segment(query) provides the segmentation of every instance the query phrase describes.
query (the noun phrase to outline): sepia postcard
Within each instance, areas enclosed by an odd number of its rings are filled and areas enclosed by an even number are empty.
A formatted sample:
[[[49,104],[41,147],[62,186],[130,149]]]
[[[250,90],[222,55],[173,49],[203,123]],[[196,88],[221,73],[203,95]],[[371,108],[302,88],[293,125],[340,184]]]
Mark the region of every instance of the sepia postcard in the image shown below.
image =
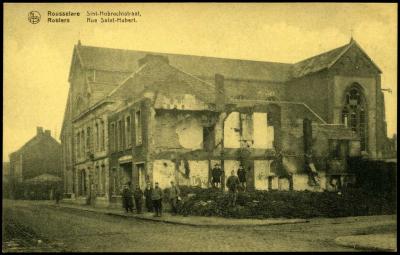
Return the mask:
[[[3,58],[3,155],[2,252],[314,252],[397,251],[397,3],[4,3]]]

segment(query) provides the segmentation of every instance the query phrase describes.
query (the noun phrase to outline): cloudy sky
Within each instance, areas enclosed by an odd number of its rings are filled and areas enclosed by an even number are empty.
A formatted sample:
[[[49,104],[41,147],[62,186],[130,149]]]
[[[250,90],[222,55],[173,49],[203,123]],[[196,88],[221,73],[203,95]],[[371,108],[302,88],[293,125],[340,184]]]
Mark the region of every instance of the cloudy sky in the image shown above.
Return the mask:
[[[4,51],[3,160],[8,161],[8,154],[16,150],[36,134],[36,126],[42,126],[58,138],[65,108],[68,89],[68,74],[74,45],[80,39],[84,45],[198,55],[293,63],[331,49],[348,43],[352,34],[356,40],[382,70],[382,87],[392,89],[392,94],[385,93],[387,122],[389,137],[397,130],[397,4],[318,4],[312,3],[304,4],[124,4],[35,4],[5,4],[4,15]],[[96,24],[86,23],[86,11],[140,11],[141,15],[135,24]],[[71,19],[71,23],[61,24],[51,24],[46,21],[48,11],[79,11],[82,16]],[[33,10],[40,12],[43,20],[37,24],[28,23],[28,13]]]

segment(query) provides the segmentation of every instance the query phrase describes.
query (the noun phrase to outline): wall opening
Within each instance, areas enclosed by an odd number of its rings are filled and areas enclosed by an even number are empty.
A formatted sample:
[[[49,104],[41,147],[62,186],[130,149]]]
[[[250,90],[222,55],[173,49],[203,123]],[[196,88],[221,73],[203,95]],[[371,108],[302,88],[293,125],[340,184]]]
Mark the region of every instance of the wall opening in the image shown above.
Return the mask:
[[[344,106],[342,112],[342,122],[345,126],[350,128],[359,135],[360,139],[361,151],[367,151],[368,146],[367,121],[367,111],[366,100],[363,92],[360,85],[355,83],[356,84],[351,85],[345,93]]]

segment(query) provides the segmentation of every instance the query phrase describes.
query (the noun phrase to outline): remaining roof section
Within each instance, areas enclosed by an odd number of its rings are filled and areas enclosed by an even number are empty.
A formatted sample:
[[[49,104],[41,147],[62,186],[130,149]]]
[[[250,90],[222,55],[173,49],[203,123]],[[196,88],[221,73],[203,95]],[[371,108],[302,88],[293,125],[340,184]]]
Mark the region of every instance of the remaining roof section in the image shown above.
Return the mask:
[[[223,75],[227,78],[235,79],[260,80],[282,82],[316,72],[332,66],[351,46],[356,45],[369,58],[356,42],[353,38],[348,44],[310,58],[304,60],[294,64],[259,61],[232,59],[187,55],[128,50],[86,46],[79,44],[76,46],[78,57],[85,68],[90,69],[124,72],[132,72],[138,69],[138,60],[144,57],[148,54],[155,54],[168,57],[169,63],[174,66],[187,73],[200,77],[213,77],[217,72]],[[374,66],[379,70],[375,63],[370,59]]]
[[[100,70],[115,71],[128,72],[137,69],[137,60],[145,55],[139,52],[128,50],[106,48],[78,45],[77,49],[82,62],[84,67],[88,69],[95,69]]]
[[[342,46],[324,53],[318,55],[304,60],[294,64],[292,69],[292,73],[291,75],[294,79],[311,73],[317,72],[323,69],[327,68],[341,56],[352,44],[348,44],[343,46]]]
[[[329,68],[335,64],[349,49],[353,47],[357,47],[374,66],[378,71],[380,73],[382,73],[380,69],[372,60],[353,38],[352,38],[349,44],[339,47],[329,51],[310,58],[304,60],[294,64],[292,69],[291,78],[296,78],[304,76],[308,74],[313,73]]]
[[[96,103],[102,99],[106,95],[116,88],[119,85],[116,83],[112,83],[92,82],[88,82],[89,86],[90,86],[92,91],[91,96],[91,101],[90,106],[94,105]]]
[[[180,101],[184,100],[185,95],[194,95],[198,102],[207,108],[204,104],[213,104],[215,101],[215,89],[214,84],[208,83],[198,78],[164,62],[148,62],[140,67],[138,70],[112,91],[111,91],[105,99],[117,100],[129,100],[129,97],[134,98],[141,98],[141,95],[147,92],[153,92],[156,96],[154,103],[160,104],[161,108],[163,104],[163,99],[168,98],[168,100],[176,100]]]
[[[77,50],[84,67],[90,69],[104,70],[125,72],[129,71],[134,72],[138,67],[138,60],[149,54],[154,54],[167,56],[171,65],[176,67],[187,73],[201,77],[213,77],[215,73],[219,73],[223,75],[227,78],[240,79],[247,79],[264,80],[282,82],[289,78],[291,64],[258,61],[231,59],[208,57],[189,55],[185,55],[161,53],[106,48],[77,45]]]

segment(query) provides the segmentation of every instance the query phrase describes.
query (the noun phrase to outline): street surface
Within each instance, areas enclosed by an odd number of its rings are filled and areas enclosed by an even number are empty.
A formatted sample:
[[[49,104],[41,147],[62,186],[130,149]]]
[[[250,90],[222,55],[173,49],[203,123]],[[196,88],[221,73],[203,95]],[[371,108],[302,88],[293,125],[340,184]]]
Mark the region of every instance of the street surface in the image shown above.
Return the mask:
[[[33,201],[17,201],[3,200],[3,233],[10,233],[9,229],[17,224],[30,229],[36,234],[29,234],[33,239],[41,237],[43,251],[52,251],[119,252],[128,252],[195,251],[358,251],[352,248],[341,246],[334,242],[335,237],[364,234],[383,234],[396,232],[396,216],[372,216],[326,219],[313,219],[306,223],[301,223],[281,225],[259,226],[204,227],[177,225],[159,222],[146,221],[132,218],[126,218],[98,213],[80,211],[41,204],[37,204]],[[3,252],[12,251],[6,247],[3,240]]]

